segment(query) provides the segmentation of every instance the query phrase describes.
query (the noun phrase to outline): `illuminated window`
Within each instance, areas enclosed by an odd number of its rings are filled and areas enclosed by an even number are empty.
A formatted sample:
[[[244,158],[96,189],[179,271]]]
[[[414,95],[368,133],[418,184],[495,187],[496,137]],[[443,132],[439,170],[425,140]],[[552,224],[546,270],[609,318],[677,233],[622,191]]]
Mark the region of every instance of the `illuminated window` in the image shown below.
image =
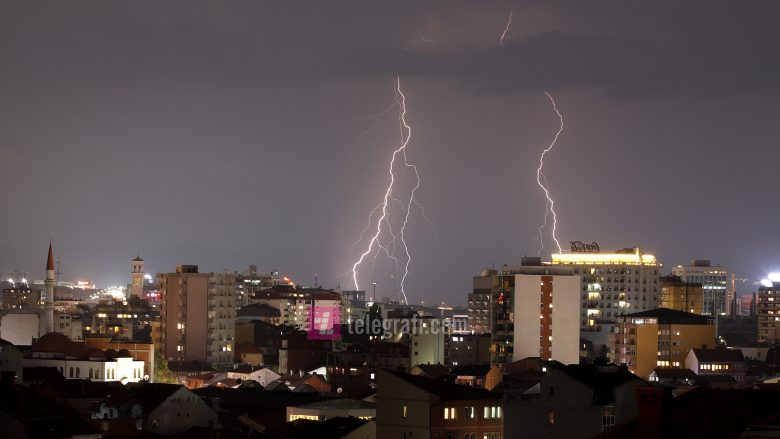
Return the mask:
[[[614,428],[615,424],[615,404],[610,404],[602,407],[602,431],[608,431]]]
[[[402,409],[402,418],[406,419],[408,416],[408,408],[405,404]]]
[[[486,406],[483,410],[483,418],[486,419],[500,419],[502,415],[500,406]]]
[[[455,407],[448,407],[444,408],[444,419],[448,420],[452,420],[456,419],[455,411]]]
[[[547,425],[551,426],[554,425],[555,421],[555,415],[554,411],[549,411],[547,414]]]
[[[468,419],[475,419],[475,407],[471,406],[467,406],[466,408],[465,406],[465,418]]]

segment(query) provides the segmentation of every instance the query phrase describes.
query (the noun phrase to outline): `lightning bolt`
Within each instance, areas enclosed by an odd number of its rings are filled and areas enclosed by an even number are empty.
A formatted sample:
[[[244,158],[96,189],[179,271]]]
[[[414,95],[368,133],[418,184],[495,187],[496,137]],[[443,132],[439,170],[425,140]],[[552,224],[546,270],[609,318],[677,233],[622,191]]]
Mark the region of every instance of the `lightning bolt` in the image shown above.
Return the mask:
[[[499,44],[504,46],[504,42],[507,35],[510,29],[512,21],[513,12],[514,11],[510,9],[510,10],[505,28],[501,34],[499,38]]]
[[[560,124],[559,128],[549,146],[544,150],[540,156],[539,165],[537,169],[537,183],[545,194],[546,200],[546,206],[544,220],[543,224],[539,228],[540,247],[539,256],[544,248],[543,237],[543,229],[547,226],[548,214],[552,214],[552,237],[560,253],[562,249],[559,242],[556,237],[557,217],[554,206],[554,200],[552,199],[546,178],[543,173],[544,159],[546,154],[552,150],[556,144],[560,135],[564,128],[564,120],[551,93],[544,91],[545,94],[551,102],[553,109],[559,118]]]
[[[374,229],[366,248],[352,266],[352,280],[356,290],[360,290],[358,277],[361,265],[369,255],[374,254],[374,260],[380,251],[396,264],[397,269],[401,272],[399,293],[404,303],[408,304],[408,298],[405,291],[405,283],[410,270],[412,259],[406,239],[406,232],[413,206],[419,208],[424,218],[430,222],[425,215],[422,206],[417,202],[415,195],[421,184],[421,179],[417,166],[410,162],[406,153],[407,147],[411,139],[412,129],[406,119],[406,97],[401,88],[400,78],[396,78],[395,90],[397,103],[399,108],[398,120],[400,133],[400,144],[393,152],[389,165],[389,181],[382,200],[369,214],[368,226],[361,231],[360,238],[353,244],[352,251],[364,238],[369,230]],[[406,168],[412,172],[416,180],[409,195],[408,201],[404,201],[393,195],[397,180],[396,169],[397,163],[401,163]],[[390,220],[391,203],[399,203],[403,219],[397,231],[393,230]],[[395,255],[395,251],[399,248],[404,253],[403,264]],[[386,229],[389,240],[384,244],[381,237]],[[375,228],[373,218],[380,212]]]

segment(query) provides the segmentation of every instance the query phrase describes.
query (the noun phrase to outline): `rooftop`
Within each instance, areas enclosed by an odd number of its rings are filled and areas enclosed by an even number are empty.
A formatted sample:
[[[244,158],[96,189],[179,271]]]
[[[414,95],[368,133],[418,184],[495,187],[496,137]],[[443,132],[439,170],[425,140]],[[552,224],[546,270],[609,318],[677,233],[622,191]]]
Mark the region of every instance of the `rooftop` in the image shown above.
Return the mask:
[[[456,400],[468,400],[501,399],[503,395],[483,389],[469,386],[450,383],[435,379],[398,372],[389,370],[384,371],[399,378],[429,393],[438,397],[441,401]]]
[[[700,315],[671,309],[665,308],[650,309],[652,310],[643,311],[625,315],[624,318],[633,320],[641,318],[656,318],[658,324],[677,324],[700,325],[712,325],[714,321],[713,317]]]

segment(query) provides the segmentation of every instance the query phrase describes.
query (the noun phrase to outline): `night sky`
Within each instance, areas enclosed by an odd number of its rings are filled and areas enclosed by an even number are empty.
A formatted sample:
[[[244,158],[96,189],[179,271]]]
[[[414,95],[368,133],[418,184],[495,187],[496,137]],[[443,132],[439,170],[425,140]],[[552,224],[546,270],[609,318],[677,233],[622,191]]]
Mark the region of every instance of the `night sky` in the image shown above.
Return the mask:
[[[553,93],[567,125],[544,168],[558,211],[559,240],[599,241],[603,250],[638,245],[657,255],[667,268],[696,257],[727,265],[740,276],[757,279],[780,268],[778,148],[780,137],[780,3],[776,1],[532,1],[528,2],[426,1],[191,1],[144,2],[0,0],[0,273],[21,268],[42,279],[48,240],[53,239],[64,279],[91,278],[100,285],[129,282],[130,260],[140,252],[150,272],[173,271],[177,263],[200,264],[201,270],[246,269],[252,263],[310,285],[316,272],[323,287],[337,287],[339,274],[349,270],[356,254],[348,252],[388,184],[387,163],[398,142],[397,110],[392,106],[385,117],[374,118],[394,102],[394,77],[399,74],[407,99],[407,120],[414,129],[407,157],[418,166],[423,181],[417,195],[436,231],[414,211],[406,234],[413,259],[406,289],[411,301],[465,303],[472,275],[493,264],[518,263],[522,255],[536,255],[535,236],[546,206],[535,175],[539,154],[550,143],[559,123],[543,91]],[[379,294],[395,297],[398,278],[380,257],[372,273],[365,269],[361,283],[376,281]],[[514,19],[504,45],[498,43],[510,9]]]

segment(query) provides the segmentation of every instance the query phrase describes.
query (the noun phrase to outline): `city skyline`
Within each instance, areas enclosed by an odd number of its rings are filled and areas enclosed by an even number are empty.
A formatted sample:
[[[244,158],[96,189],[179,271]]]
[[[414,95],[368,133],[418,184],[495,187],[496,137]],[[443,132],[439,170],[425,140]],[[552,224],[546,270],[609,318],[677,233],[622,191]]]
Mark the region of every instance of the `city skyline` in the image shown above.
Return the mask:
[[[14,26],[3,26],[0,55],[11,68],[0,70],[0,114],[6,125],[0,134],[0,192],[6,212],[2,219],[0,273],[20,269],[43,279],[43,248],[51,237],[65,278],[89,278],[100,285],[129,283],[129,261],[140,252],[150,273],[174,271],[176,264],[199,264],[203,271],[244,270],[254,263],[263,271],[277,269],[299,283],[334,287],[355,258],[348,251],[385,186],[386,165],[398,139],[394,116],[375,118],[392,104],[394,75],[401,77],[408,102],[408,121],[416,131],[409,157],[419,166],[422,185],[417,195],[437,230],[418,217],[410,225],[409,246],[415,257],[407,283],[410,301],[462,303],[474,274],[492,265],[517,264],[523,255],[535,255],[534,239],[546,205],[535,180],[538,156],[554,136],[558,122],[543,91],[551,91],[567,124],[544,167],[558,210],[558,239],[598,242],[605,251],[638,245],[657,256],[666,271],[693,258],[706,258],[754,281],[780,269],[776,248],[773,165],[777,158],[777,85],[778,5],[759,1],[734,9],[729,2],[658,3],[642,6],[613,3],[596,11],[572,2],[497,2],[483,5],[464,2],[369,6],[352,1],[337,5],[269,5],[232,2],[221,8],[189,2],[184,16],[181,3],[132,7],[109,3],[91,10],[55,3],[41,9],[22,3],[2,2]],[[373,277],[380,295],[394,297],[392,269],[380,262]],[[512,9],[511,29],[499,41]]]

